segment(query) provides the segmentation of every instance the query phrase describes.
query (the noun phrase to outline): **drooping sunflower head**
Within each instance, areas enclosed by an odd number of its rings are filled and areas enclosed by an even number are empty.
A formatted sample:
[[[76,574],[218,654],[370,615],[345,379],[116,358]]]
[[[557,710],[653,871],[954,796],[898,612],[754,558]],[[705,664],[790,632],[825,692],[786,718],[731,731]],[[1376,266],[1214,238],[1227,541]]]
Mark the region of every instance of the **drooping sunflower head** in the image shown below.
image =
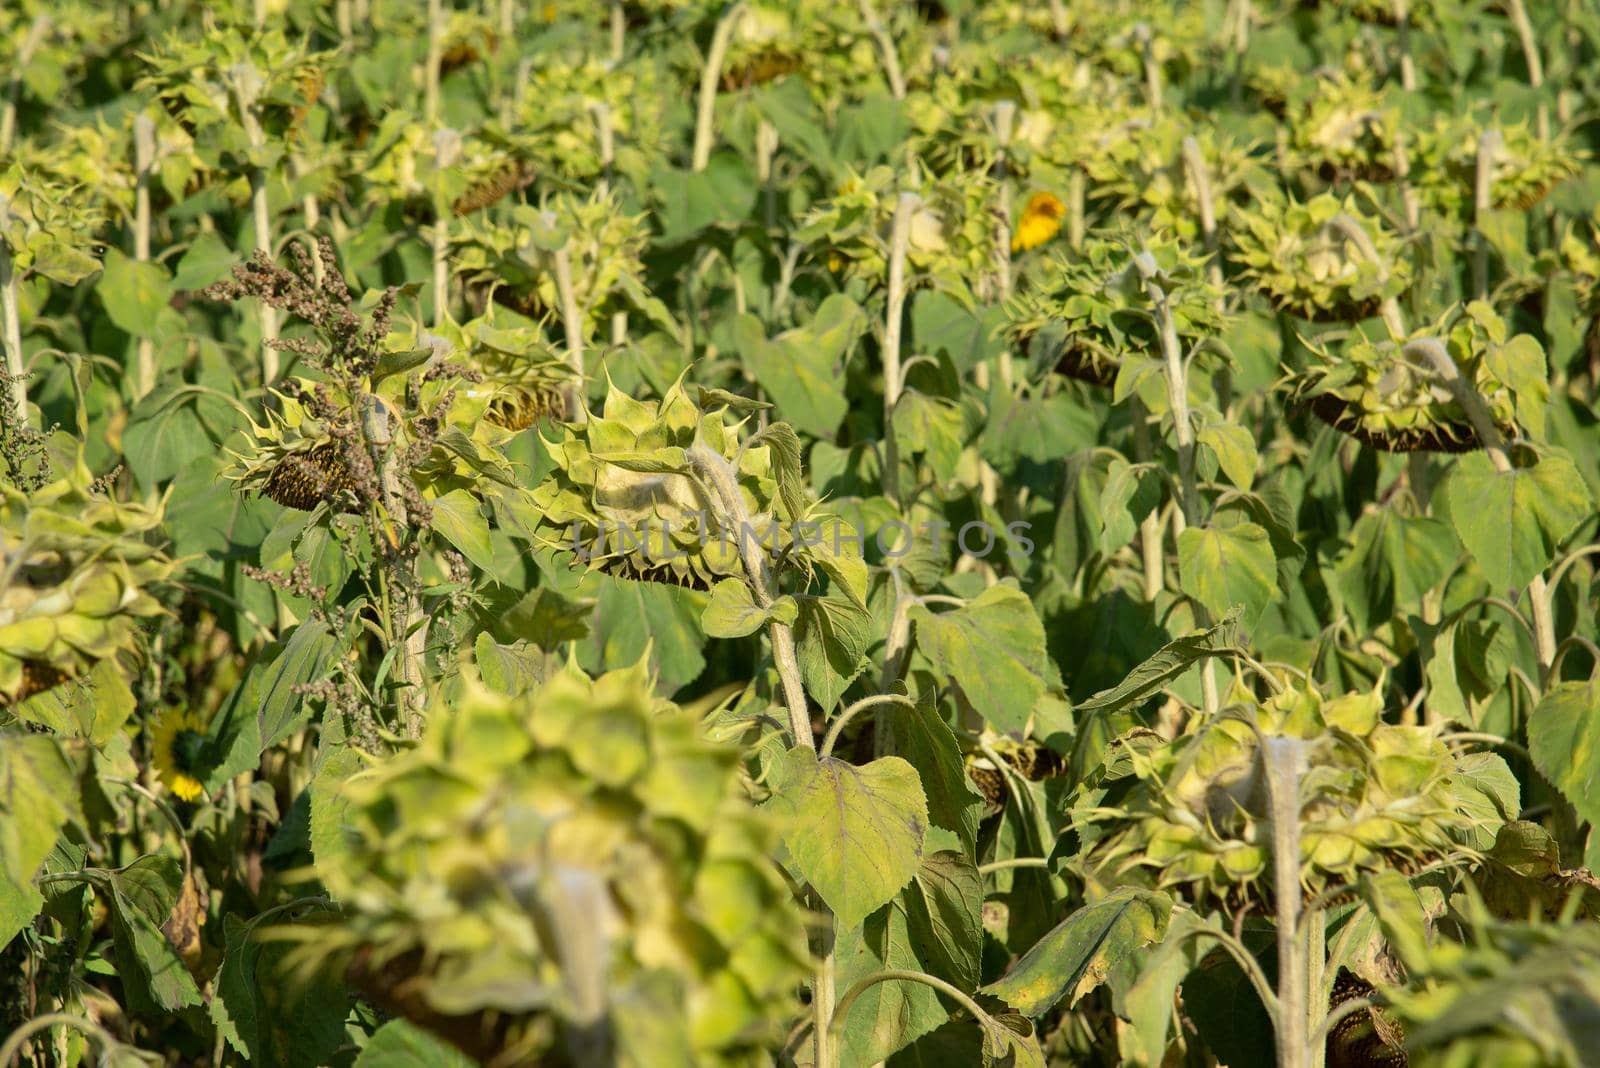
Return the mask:
[[[1050,191],[1034,192],[1027,202],[1014,228],[1011,247],[1013,252],[1029,251],[1053,239],[1060,230],[1066,209],[1064,203]]]
[[[204,794],[203,779],[208,750],[208,738],[204,721],[198,714],[188,710],[171,709],[164,713],[152,729],[151,744],[151,760],[163,784],[173,795],[186,802],[194,802]]]

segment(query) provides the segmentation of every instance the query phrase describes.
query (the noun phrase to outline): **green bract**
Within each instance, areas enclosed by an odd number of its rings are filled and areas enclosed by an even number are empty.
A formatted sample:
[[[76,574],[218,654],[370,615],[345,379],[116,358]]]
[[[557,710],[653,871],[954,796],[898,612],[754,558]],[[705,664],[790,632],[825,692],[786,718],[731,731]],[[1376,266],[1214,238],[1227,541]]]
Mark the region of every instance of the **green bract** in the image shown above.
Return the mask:
[[[1399,111],[1385,102],[1382,94],[1343,76],[1316,82],[1316,89],[1302,102],[1292,117],[1290,150],[1295,163],[1329,180],[1356,178],[1384,182],[1394,175],[1394,151],[1400,119]]]
[[[310,511],[325,502],[332,511],[358,511],[377,494],[377,477],[361,427],[363,413],[355,411],[349,397],[338,387],[306,379],[291,379],[273,392],[277,410],[267,412],[265,425],[251,421],[248,451],[233,454],[234,465],[228,473],[242,491],[252,490],[287,507]],[[513,469],[495,447],[510,435],[510,423],[495,416],[499,389],[481,389],[451,376],[439,376],[421,383],[414,408],[402,402],[405,384],[398,376],[384,381],[371,401],[387,409],[393,446],[404,452],[424,432],[431,443],[407,472],[425,499],[460,489],[479,495],[484,489],[480,477],[511,485]]]
[[[1385,230],[1377,218],[1363,214],[1349,195],[1342,200],[1324,193],[1302,204],[1291,198],[1269,198],[1236,213],[1242,225],[1228,229],[1245,277],[1278,308],[1314,321],[1359,320],[1375,315],[1383,299],[1400,296],[1410,283],[1410,263],[1401,255],[1402,241]],[[1371,244],[1377,259],[1369,257],[1340,225],[1357,228]]]
[[[1582,156],[1564,134],[1541,140],[1526,123],[1488,127],[1499,139],[1489,158],[1490,208],[1526,210],[1543,199],[1554,186],[1579,172]],[[1470,120],[1436,119],[1433,128],[1420,137],[1417,152],[1420,191],[1439,212],[1450,213],[1472,208],[1479,163],[1480,143],[1485,128]]]
[[[900,192],[914,193],[919,199],[911,214],[907,260],[914,269],[930,277],[939,287],[958,292],[983,291],[991,282],[999,250],[1008,239],[1005,222],[992,212],[997,187],[989,176],[979,171],[938,179],[901,180],[889,167],[876,167],[863,174],[850,174],[840,185],[835,195],[812,210],[795,236],[823,252],[830,270],[844,277],[881,285],[886,273],[892,223]]]
[[[1063,375],[1110,386],[1122,361],[1130,355],[1160,356],[1160,345],[1149,296],[1132,261],[1140,249],[1127,238],[1114,235],[1092,236],[1079,253],[1054,256],[1034,276],[1035,287],[1007,305],[1006,335],[1019,345],[1027,345],[1034,367],[1052,366]],[[1186,349],[1200,339],[1215,336],[1223,318],[1217,308],[1218,291],[1204,278],[1204,260],[1171,239],[1154,239],[1144,247],[1169,280],[1169,297],[1178,334]]]
[[[654,695],[644,662],[591,680],[574,666],[554,674],[535,694],[514,698],[492,693],[471,681],[450,701],[438,697],[419,747],[379,763],[343,784],[340,847],[318,852],[318,874],[345,912],[335,926],[308,931],[306,957],[343,965],[362,983],[446,1034],[465,1034],[487,1065],[537,1064],[558,1048],[574,1064],[614,1046],[620,1066],[759,1064],[801,976],[804,944],[791,892],[766,854],[774,843],[768,825],[739,788],[738,750],[706,740],[695,717]]]
[[[618,309],[647,299],[640,281],[644,269],[640,257],[646,242],[645,216],[623,213],[616,194],[598,191],[585,198],[562,196],[554,198],[546,210],[521,203],[511,210],[509,221],[479,217],[465,220],[455,238],[455,270],[473,284],[505,289],[498,296],[527,315],[560,314],[561,302],[551,257],[558,248],[567,251],[573,283],[573,298],[587,332],[592,333]]]
[[[1212,215],[1224,218],[1230,205],[1262,183],[1262,168],[1246,148],[1210,128],[1198,127],[1178,117],[1151,118],[1143,110],[1134,112],[1123,124],[1096,132],[1100,145],[1089,153],[1078,147],[1097,197],[1108,200],[1113,211],[1145,220],[1156,232],[1169,233],[1193,244],[1201,238],[1201,215],[1195,180],[1184,158],[1183,141],[1193,136],[1209,183]]]
[[[1537,433],[1542,429],[1548,390],[1543,349],[1531,335],[1509,336],[1505,322],[1486,304],[1474,302],[1446,329],[1453,313],[1403,339],[1374,341],[1359,333],[1340,348],[1314,347],[1312,366],[1292,379],[1292,390],[1322,420],[1369,446],[1389,451],[1470,451],[1482,445],[1452,392],[1408,342],[1423,338],[1440,338],[1464,378],[1472,384],[1488,408],[1488,414],[1503,433],[1513,434],[1519,424]]]
[[[28,493],[0,481],[0,537],[8,578],[0,597],[0,703],[10,703],[88,672],[96,663],[136,649],[141,621],[163,611],[149,588],[168,579],[178,567],[148,539],[165,517],[162,503],[120,502],[93,488],[91,474],[80,461],[62,477]]]
[[[1085,817],[1096,823],[1099,837],[1083,863],[1087,876],[1099,882],[1149,881],[1163,887],[1186,887],[1196,896],[1262,898],[1270,881],[1272,831],[1258,736],[1304,739],[1307,769],[1299,787],[1301,883],[1310,892],[1350,883],[1363,872],[1430,863],[1460,850],[1478,826],[1483,797],[1465,782],[1459,758],[1447,747],[1438,728],[1383,723],[1381,696],[1353,693],[1330,700],[1308,690],[1290,690],[1268,700],[1236,706],[1215,718],[1199,719],[1179,738],[1127,749],[1135,782],[1120,798],[1116,810],[1096,809]]]
[[[705,408],[691,400],[680,380],[659,402],[637,401],[611,386],[600,412],[566,428],[558,440],[543,442],[556,468],[531,495],[540,534],[548,546],[575,554],[578,563],[615,575],[706,589],[722,578],[745,576],[739,543],[742,535],[774,552],[789,542],[788,522],[800,518],[781,499],[772,448],[765,443],[743,448],[736,428],[725,421],[726,408],[718,403]],[[741,534],[725,521],[713,489],[692,473],[686,452],[699,443],[734,468],[751,529]]]

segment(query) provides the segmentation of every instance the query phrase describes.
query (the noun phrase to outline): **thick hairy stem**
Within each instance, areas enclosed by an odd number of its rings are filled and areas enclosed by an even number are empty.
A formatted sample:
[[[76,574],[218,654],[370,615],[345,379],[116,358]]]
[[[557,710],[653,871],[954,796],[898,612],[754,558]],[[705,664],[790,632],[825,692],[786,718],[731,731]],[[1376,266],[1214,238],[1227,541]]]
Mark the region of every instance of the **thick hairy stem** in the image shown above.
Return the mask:
[[[246,139],[253,150],[261,150],[265,145],[265,139],[255,109],[261,86],[259,72],[247,64],[232,68],[232,86]],[[252,164],[248,173],[254,228],[255,248],[269,259],[274,255],[270,209],[266,185],[267,177],[263,167]],[[262,302],[259,306],[262,346],[261,363],[263,385],[270,384],[277,378],[279,370],[279,353],[272,343],[278,338],[277,310]]]
[[[1505,442],[1476,388],[1464,378],[1442,342],[1438,338],[1424,337],[1407,342],[1402,351],[1407,355],[1424,359],[1450,391],[1466,415],[1492,464],[1499,473],[1510,473],[1513,469]],[[1551,589],[1542,573],[1529,582],[1528,592],[1532,605],[1532,623],[1538,659],[1546,682],[1555,659],[1557,644],[1554,628]]]
[[[720,510],[722,530],[732,533],[747,575],[753,598],[759,607],[766,608],[773,604],[774,590],[770,561],[756,538],[747,536],[750,526],[749,515],[737,483],[737,477],[729,462],[700,442],[687,449],[685,458],[691,472],[711,489]],[[816,746],[795,649],[792,628],[773,619],[767,624],[775,662],[783,687],[795,744],[815,750]]]
[[[880,50],[885,76],[893,96],[897,101],[906,97],[906,87],[894,42],[871,0],[859,0],[859,8],[869,33],[874,39]]]
[[[1476,229],[1473,266],[1474,290],[1478,300],[1486,300],[1488,295],[1488,243],[1482,231],[1482,224],[1491,207],[1491,197],[1494,161],[1504,143],[1498,128],[1490,127],[1481,134],[1477,150],[1474,193],[1474,222]]]
[[[1395,179],[1401,193],[1402,202],[1407,234],[1414,233],[1420,225],[1421,206],[1419,197],[1409,181],[1410,165],[1406,142],[1405,132],[1401,131],[1396,137],[1393,152]]]
[[[1082,168],[1074,166],[1070,173],[1068,189],[1068,215],[1067,228],[1069,245],[1073,250],[1081,249],[1085,235],[1085,217],[1086,177]]]
[[[1507,0],[1507,10],[1517,34],[1528,72],[1529,86],[1536,92],[1542,88],[1544,82],[1542,61],[1532,26],[1523,0]],[[1541,100],[1537,108],[1537,120],[1539,136],[1547,140],[1550,135],[1548,106]]]
[[[564,246],[551,254],[566,343],[566,361],[574,376],[574,382],[563,389],[567,418],[573,421],[580,421],[586,418],[582,397],[585,363],[582,328],[583,316],[576,297],[570,258],[568,249]]]
[[[1381,260],[1371,239],[1359,221],[1347,214],[1342,212],[1333,216],[1327,223],[1328,228],[1336,230],[1356,247],[1362,257],[1376,266],[1378,270],[1380,287],[1387,284],[1389,273],[1389,265]],[[1391,333],[1397,337],[1405,337],[1405,326],[1396,297],[1385,297],[1381,305],[1380,314]]]
[[[1163,526],[1160,507],[1153,507],[1141,521],[1140,536],[1144,594],[1147,601],[1153,603],[1165,588]],[[1153,454],[1146,411],[1141,401],[1135,396],[1131,401],[1130,411],[1133,420],[1135,457],[1142,462],[1150,460]]]
[[[898,501],[899,456],[891,419],[902,390],[900,353],[903,314],[907,291],[905,273],[912,216],[921,202],[915,193],[900,193],[893,218],[889,254],[884,339],[882,355],[884,382],[884,420],[885,453],[883,479],[888,496]]]
[[[1167,294],[1155,280],[1155,265],[1148,253],[1140,253],[1135,262],[1145,280],[1145,286],[1154,304],[1161,341],[1170,408],[1172,412],[1179,465],[1180,487],[1179,507],[1174,514],[1174,532],[1177,537],[1189,526],[1197,525],[1201,518],[1201,502],[1195,470],[1195,443],[1188,405],[1187,371]],[[1203,705],[1207,714],[1215,714],[1219,706],[1219,698],[1212,666],[1208,659],[1201,667]],[[1203,607],[1195,604],[1196,623],[1202,626],[1209,625],[1209,615]]]
[[[744,0],[739,0],[729,7],[716,25],[702,72],[699,88],[691,170],[697,173],[703,171],[708,164],[713,142],[715,103],[722,66],[735,29],[744,12]]]
[[[816,904],[827,923],[813,938],[814,972],[812,1004],[813,1020],[813,1062],[816,1068],[836,1068],[834,1023],[845,1016],[838,1008],[848,1009],[848,1002],[836,1006],[834,945],[836,934],[834,920],[830,910],[818,898]]]
[[[1133,28],[1134,37],[1140,47],[1146,86],[1147,103],[1153,112],[1159,112],[1162,107],[1163,87],[1160,67],[1153,54],[1153,35],[1148,24],[1140,21]]]
[[[759,121],[756,132],[756,168],[758,183],[762,191],[764,225],[771,230],[777,227],[777,189],[773,182],[773,164],[780,142],[779,133],[771,122],[764,118]]]
[[[24,72],[51,26],[49,17],[43,13],[35,15],[14,59],[11,78],[3,111],[0,111],[0,156],[9,153],[14,138],[17,107]]]
[[[1408,0],[1392,0],[1391,9],[1396,25],[1399,53],[1399,64],[1401,84],[1404,90],[1411,91],[1416,90],[1416,78],[1415,67],[1410,48],[1410,42]]]
[[[149,184],[155,149],[155,129],[153,121],[146,115],[135,116],[133,127],[135,179],[134,257],[137,262],[146,262],[150,259],[151,205]],[[136,401],[153,390],[156,375],[154,341],[148,337],[141,337],[137,344],[136,372],[133,384],[133,396]]]
[[[626,14],[622,0],[613,0],[610,7],[609,27],[610,31],[610,60],[613,65],[620,63],[624,56],[626,36]]]
[[[441,0],[428,0],[426,12],[428,37],[424,76],[425,85],[424,112],[425,129],[432,129],[437,126],[439,113],[440,87],[444,25]]]
[[[25,425],[27,417],[25,369],[21,339],[17,280],[11,248],[4,238],[0,236],[0,338],[4,346],[6,371],[9,378],[9,417],[17,428]],[[9,199],[0,193],[0,221],[9,215]]]
[[[1223,281],[1218,253],[1218,231],[1208,167],[1197,141],[1193,136],[1186,136],[1182,143],[1182,152],[1186,173],[1193,187],[1198,205],[1199,221],[1207,252],[1211,257],[1208,267],[1208,278],[1214,285],[1221,286]]]
[[[460,135],[450,129],[436,129],[432,134],[435,153],[435,185],[434,196],[435,218],[430,232],[432,279],[433,320],[436,330],[449,318],[449,229],[451,213],[444,189],[444,174],[454,163],[461,146]]]
[[[1275,909],[1279,974],[1277,993],[1279,1016],[1277,1030],[1277,1068],[1306,1068],[1309,1051],[1309,978],[1306,942],[1300,930],[1300,827],[1299,784],[1304,765],[1303,741],[1291,738],[1271,737],[1263,739],[1262,752],[1268,787],[1272,829]]]

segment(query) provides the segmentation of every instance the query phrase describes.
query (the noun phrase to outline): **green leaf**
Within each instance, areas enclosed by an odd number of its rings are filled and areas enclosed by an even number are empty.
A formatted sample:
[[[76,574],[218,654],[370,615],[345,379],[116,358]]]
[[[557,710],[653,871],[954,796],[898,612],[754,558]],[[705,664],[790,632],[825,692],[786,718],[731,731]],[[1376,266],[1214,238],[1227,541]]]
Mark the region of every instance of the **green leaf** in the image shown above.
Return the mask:
[[[431,501],[433,530],[441,535],[477,567],[486,571],[493,571],[493,547],[490,539],[488,521],[478,500],[465,489],[455,489]]]
[[[354,1062],[354,1068],[474,1068],[475,1063],[453,1047],[403,1019],[394,1019],[385,1024],[371,1037]]]
[[[220,443],[245,423],[243,417],[227,400],[175,381],[151,392],[132,409],[122,442],[128,465],[141,487],[150,489],[221,453]],[[238,499],[230,485],[222,487],[228,499]]]
[[[899,757],[884,757],[860,767],[830,757],[819,758],[807,747],[792,748],[780,766],[781,782],[767,806],[787,821],[784,839],[799,873],[816,889],[843,927],[853,927],[896,895],[917,871],[927,827],[927,801],[916,769]]]
[[[703,608],[704,594],[658,583],[637,582],[601,575],[594,580],[597,588],[592,633],[579,644],[580,664],[591,673],[633,665],[649,649],[651,670],[656,673],[664,692],[670,692],[697,677],[706,665],[702,650],[706,641],[698,621]]]
[[[175,291],[197,290],[222,279],[240,259],[239,255],[227,247],[215,231],[201,231],[179,261],[171,285]]]
[[[309,1068],[330,1063],[333,1053],[345,1039],[342,1023],[348,1010],[348,995],[335,976],[323,972],[306,981],[291,978],[284,969],[284,959],[290,949],[286,942],[262,940],[251,924],[230,913],[224,919],[225,950],[210,1008],[211,1019],[220,1033],[233,1048],[252,1063],[282,1065],[288,1068]],[[429,1063],[448,1065],[456,1062],[444,1060]]]
[[[919,703],[915,708],[899,702],[878,708],[875,714],[888,723],[893,752],[907,760],[918,770],[927,799],[930,823],[957,835],[966,849],[974,851],[982,797],[968,777],[959,743],[932,703]]]
[[[151,894],[149,880],[138,878],[126,883],[117,877],[120,873],[110,873],[109,892],[104,897],[110,913],[118,970],[131,1006],[137,1011],[148,1013],[170,1012],[203,1003],[192,976],[161,930],[170,913],[171,900],[162,909],[160,898]]]
[[[901,981],[878,982],[867,988],[855,1001],[845,1019],[839,1052],[842,1068],[871,1068],[940,1026],[950,1017],[936,992],[924,983]],[[861,979],[885,969],[928,970],[908,917],[907,898],[916,892],[910,887],[855,927],[838,926],[835,945],[836,992],[842,992]]]
[[[804,687],[823,709],[832,711],[844,691],[866,666],[866,651],[872,641],[871,619],[866,611],[844,598],[830,595],[826,597],[806,597],[798,599],[798,612],[794,634]]]
[[[4,946],[38,911],[44,902],[32,881],[69,818],[82,819],[73,769],[55,739],[45,735],[0,731],[0,946]]]
[[[1600,684],[1593,679],[1585,681],[1566,681],[1557,683],[1542,697],[1529,717],[1527,725],[1528,747],[1536,768],[1572,805],[1580,818],[1600,828]]]
[[[1160,505],[1165,483],[1158,469],[1149,464],[1131,465],[1119,457],[1109,463],[1105,485],[1100,494],[1099,512],[1103,525],[1099,540],[1102,553],[1109,556],[1133,540],[1140,524],[1150,512]]]
[[[979,967],[984,934],[981,919],[984,883],[973,861],[963,852],[942,850],[925,855],[903,896],[907,912],[908,929],[925,969],[963,989],[972,989],[979,981]]]
[[[1330,586],[1337,591],[1358,630],[1365,632],[1386,622],[1400,609],[1420,610],[1423,595],[1449,575],[1459,558],[1459,544],[1447,524],[1435,518],[1402,516],[1389,507],[1364,512],[1350,532],[1351,545],[1338,558],[1328,575]]]
[[[1242,622],[1247,628],[1253,627],[1263,611],[1277,595],[1276,560],[1267,530],[1257,524],[1246,522],[1224,528],[1188,528],[1178,538],[1180,589],[1216,616],[1221,616],[1237,605],[1243,605]]]
[[[732,325],[734,343],[750,378],[760,383],[777,404],[787,420],[802,432],[821,438],[832,438],[850,406],[842,389],[842,370],[815,337],[804,331],[790,331],[773,340],[767,340],[761,320],[747,313],[737,317]]]
[[[59,735],[86,738],[97,746],[104,746],[118,733],[135,708],[135,698],[118,665],[113,660],[102,660],[86,675],[32,696],[15,707],[19,718],[46,726]]]
[[[171,287],[165,268],[156,263],[134,261],[113,247],[106,250],[102,275],[96,285],[96,291],[110,319],[121,330],[137,337],[151,337],[156,334],[158,321],[171,296]]]
[[[1046,1056],[1031,1021],[1021,1014],[1011,1013],[1000,1013],[981,1022],[984,1034],[981,1055],[984,1068],[1047,1068]]]
[[[1238,612],[1230,611],[1218,623],[1207,629],[1191,631],[1174,639],[1143,661],[1121,683],[1097,693],[1073,709],[1079,717],[1095,713],[1112,713],[1145,700],[1201,660],[1213,656],[1225,655],[1239,647]]]
[[[1023,730],[1036,702],[1045,690],[1047,665],[1043,628],[1031,599],[1009,579],[987,589],[961,608],[937,614],[918,604],[909,613],[915,628],[916,647],[941,677],[959,687],[973,709],[999,731]]]
[[[764,609],[756,605],[749,585],[741,579],[725,578],[713,587],[710,598],[701,616],[701,626],[709,637],[732,638],[741,637],[754,633],[773,618],[784,624],[794,624],[798,610],[793,597],[780,597],[770,608]]]
[[[310,712],[305,695],[296,691],[299,686],[325,678],[329,667],[337,654],[339,644],[321,620],[309,619],[295,628],[277,659],[272,662],[260,684],[261,701],[257,716],[262,749],[267,748],[282,740],[309,720]]]
[[[1246,427],[1215,422],[1204,427],[1198,432],[1197,442],[1214,454],[1222,470],[1233,484],[1242,490],[1250,490],[1258,462],[1257,450],[1253,436]]]
[[[499,644],[487,631],[478,635],[474,647],[474,658],[480,677],[489,689],[503,694],[516,695],[527,693],[543,682],[547,675],[548,654],[524,641],[507,645]]]
[[[1164,939],[1148,953],[1138,955],[1134,962],[1138,977],[1127,991],[1115,991],[1118,1011],[1130,1024],[1121,1044],[1122,1053],[1131,1063],[1151,1066],[1162,1065],[1173,1029],[1175,998],[1180,985],[1198,962],[1202,950],[1194,939],[1179,941],[1184,936],[1205,926],[1190,909],[1174,911]]]
[[[1554,560],[1558,544],[1592,512],[1590,493],[1572,461],[1561,455],[1544,455],[1532,466],[1497,472],[1486,454],[1476,452],[1460,458],[1439,491],[1440,502],[1457,534],[1496,591],[1520,590]]]
[[[1000,979],[981,988],[1029,1017],[1039,1018],[1064,997],[1069,997],[1068,1006],[1102,983],[1112,968],[1163,937],[1173,903],[1167,895],[1134,887],[1119,887],[1100,901],[1082,907],[1049,932]]]

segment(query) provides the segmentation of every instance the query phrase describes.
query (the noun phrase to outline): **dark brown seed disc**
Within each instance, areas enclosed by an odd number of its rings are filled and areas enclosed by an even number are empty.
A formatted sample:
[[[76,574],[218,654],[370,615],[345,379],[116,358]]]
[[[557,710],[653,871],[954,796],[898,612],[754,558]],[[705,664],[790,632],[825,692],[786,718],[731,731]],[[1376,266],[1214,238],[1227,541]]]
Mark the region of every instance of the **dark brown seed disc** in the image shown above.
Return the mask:
[[[0,704],[23,701],[37,694],[54,688],[70,678],[67,674],[41,661],[25,659],[22,663],[22,678],[21,685],[14,699],[7,700],[0,695]]]
[[[532,181],[533,171],[520,161],[512,161],[471,187],[453,203],[452,209],[456,215],[467,215],[490,206],[509,194],[524,187]]]
[[[1463,453],[1477,450],[1481,446],[1471,425],[1457,424],[1379,432],[1364,427],[1359,416],[1346,401],[1332,394],[1322,394],[1310,399],[1308,406],[1317,419],[1369,447],[1382,451],[1398,453],[1418,452]]]
[[[304,511],[311,511],[320,503],[326,501],[336,510],[350,512],[358,510],[351,500],[354,484],[344,461],[342,446],[330,440],[306,452],[289,454],[273,469],[260,494],[286,507]]]
[[[1329,1031],[1325,1047],[1327,1068],[1405,1068],[1408,1064],[1403,1032],[1399,1024],[1380,1009],[1366,1008],[1346,1016]],[[1375,992],[1373,985],[1346,969],[1341,968],[1335,980],[1330,997],[1330,1011],[1351,1000],[1372,997]]]

